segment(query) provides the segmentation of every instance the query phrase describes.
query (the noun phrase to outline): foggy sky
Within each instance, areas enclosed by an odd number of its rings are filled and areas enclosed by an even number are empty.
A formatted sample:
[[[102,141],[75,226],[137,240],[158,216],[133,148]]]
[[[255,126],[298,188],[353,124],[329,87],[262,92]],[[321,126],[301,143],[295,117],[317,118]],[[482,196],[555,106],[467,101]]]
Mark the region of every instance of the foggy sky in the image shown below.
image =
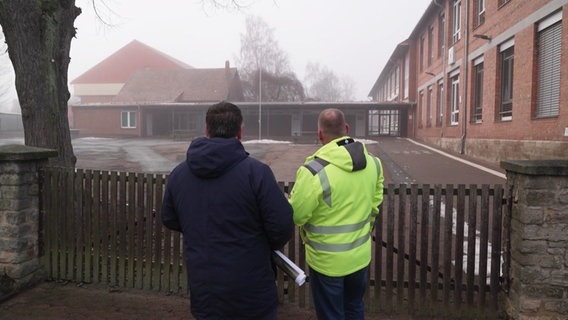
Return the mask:
[[[431,0],[358,0],[354,1],[336,0],[240,0],[246,7],[239,10],[221,10],[202,6],[203,0],[165,0],[160,2],[132,0],[103,0],[116,14],[111,14],[101,6],[99,11],[104,18],[117,25],[112,28],[104,27],[94,14],[90,7],[85,7],[76,22],[78,33],[72,44],[69,80],[72,80],[132,40],[136,39],[197,68],[222,68],[226,59],[234,66],[240,49],[240,36],[245,30],[244,20],[247,14],[259,15],[272,28],[282,50],[288,54],[293,70],[301,81],[304,77],[305,67],[309,61],[318,62],[334,71],[340,77],[344,75],[354,79],[356,86],[355,96],[357,100],[368,100],[367,95],[389,57],[397,45],[408,37]],[[85,4],[88,0],[78,0],[78,6]]]
[[[316,62],[334,71],[339,78],[346,76],[355,82],[355,100],[368,101],[367,95],[396,45],[408,37],[429,4],[430,0],[262,0],[240,0],[244,7],[239,10],[224,10],[202,5],[208,0],[164,0],[159,2],[132,0],[95,0],[100,17],[111,26],[102,23],[90,4],[91,0],[77,0],[76,5],[82,8],[83,13],[76,19],[77,34],[71,45],[69,73],[69,82],[74,79],[125,45],[135,39],[197,68],[223,68],[226,59],[235,67],[240,48],[240,36],[245,30],[245,18],[247,14],[259,15],[273,30],[281,49],[287,53],[293,70],[302,82],[304,77],[305,68],[308,62]]]

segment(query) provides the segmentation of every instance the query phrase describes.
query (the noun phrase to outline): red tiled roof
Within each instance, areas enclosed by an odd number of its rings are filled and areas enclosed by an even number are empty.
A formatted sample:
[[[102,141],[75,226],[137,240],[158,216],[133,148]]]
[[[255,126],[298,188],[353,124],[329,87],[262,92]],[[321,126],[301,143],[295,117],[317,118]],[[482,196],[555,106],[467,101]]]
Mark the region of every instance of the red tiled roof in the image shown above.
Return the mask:
[[[84,73],[73,80],[71,84],[111,83],[124,83],[136,69],[145,68],[182,69],[194,68],[193,67],[166,54],[146,45],[139,41],[134,40],[129,43]]]
[[[230,83],[237,80],[235,78],[237,73],[236,68],[188,69],[178,70],[152,69],[146,68],[135,71],[125,84],[123,88],[113,100],[113,102],[144,103],[167,102],[197,102],[218,101],[228,98]]]

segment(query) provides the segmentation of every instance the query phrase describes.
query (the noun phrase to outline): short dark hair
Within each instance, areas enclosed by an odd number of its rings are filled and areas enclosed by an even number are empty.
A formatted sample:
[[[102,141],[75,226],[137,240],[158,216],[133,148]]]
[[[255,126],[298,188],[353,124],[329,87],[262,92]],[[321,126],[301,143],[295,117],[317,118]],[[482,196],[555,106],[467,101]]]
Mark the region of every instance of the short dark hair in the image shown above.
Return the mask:
[[[232,138],[237,136],[241,127],[243,120],[241,110],[235,105],[226,101],[222,101],[211,106],[206,113],[206,121],[208,133],[210,137]]]
[[[330,108],[322,111],[318,118],[318,126],[324,136],[331,138],[337,138],[346,135],[345,126],[345,118],[344,114],[341,110],[334,108]]]

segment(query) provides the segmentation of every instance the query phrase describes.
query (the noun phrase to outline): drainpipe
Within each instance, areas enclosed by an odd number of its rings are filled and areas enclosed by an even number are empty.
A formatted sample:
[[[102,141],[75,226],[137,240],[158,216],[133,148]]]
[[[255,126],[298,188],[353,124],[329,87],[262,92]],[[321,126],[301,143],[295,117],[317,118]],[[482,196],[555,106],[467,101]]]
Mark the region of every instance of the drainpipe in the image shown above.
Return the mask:
[[[446,34],[443,35],[446,39],[442,40],[444,41],[444,46],[442,56],[442,81],[441,79],[443,85],[444,93],[442,97],[438,96],[438,99],[443,99],[444,103],[442,104],[443,110],[439,110],[444,115],[447,108],[447,100],[446,98],[448,90],[445,80],[446,78],[446,57],[448,53],[448,46]],[[444,27],[445,33],[447,33],[446,22],[447,17],[444,11],[445,9],[444,4],[439,4],[438,0],[434,0],[434,4],[440,8],[440,11],[444,12]],[[440,136],[439,145],[442,146],[442,140],[444,136],[445,128],[445,122],[446,120],[442,115],[441,124]],[[439,82],[435,82],[438,89],[439,89]],[[441,114],[436,114],[437,119]],[[440,103],[438,100],[438,106]],[[437,14],[440,15],[440,13]]]
[[[412,115],[413,119],[412,123],[413,129],[413,139],[416,140],[417,134],[416,136],[417,126],[417,103],[412,103],[414,104],[411,104]]]
[[[469,25],[469,0],[465,0],[465,15],[464,38],[464,60],[463,64],[464,68],[464,72],[463,101],[463,111],[462,120],[463,118],[462,130],[461,143],[460,154],[465,154],[465,146],[467,130],[467,112],[468,100],[467,96],[468,80],[468,75],[469,65],[468,58],[469,36],[469,31],[468,33]]]

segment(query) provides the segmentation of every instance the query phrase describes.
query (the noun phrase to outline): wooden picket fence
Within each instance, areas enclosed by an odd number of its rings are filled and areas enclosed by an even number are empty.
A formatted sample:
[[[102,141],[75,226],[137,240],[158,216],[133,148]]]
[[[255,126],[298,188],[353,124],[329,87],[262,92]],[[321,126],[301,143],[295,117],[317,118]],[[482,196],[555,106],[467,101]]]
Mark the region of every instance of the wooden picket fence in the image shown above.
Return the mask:
[[[403,313],[465,318],[495,318],[499,310],[498,301],[508,269],[508,260],[502,249],[506,243],[507,207],[502,186],[450,185],[387,185],[384,191],[384,199],[373,235],[374,242],[370,272],[370,285],[365,296],[368,312]],[[49,279],[101,284],[111,287],[143,289],[184,295],[188,293],[182,238],[179,233],[170,231],[162,226],[160,218],[161,201],[167,175],[159,174],[56,168],[47,168],[41,172],[42,254]],[[299,287],[279,271],[277,281],[281,302],[312,308],[309,283]],[[302,244],[297,232],[283,251],[308,273]],[[282,189],[286,194],[294,184],[281,182]]]

